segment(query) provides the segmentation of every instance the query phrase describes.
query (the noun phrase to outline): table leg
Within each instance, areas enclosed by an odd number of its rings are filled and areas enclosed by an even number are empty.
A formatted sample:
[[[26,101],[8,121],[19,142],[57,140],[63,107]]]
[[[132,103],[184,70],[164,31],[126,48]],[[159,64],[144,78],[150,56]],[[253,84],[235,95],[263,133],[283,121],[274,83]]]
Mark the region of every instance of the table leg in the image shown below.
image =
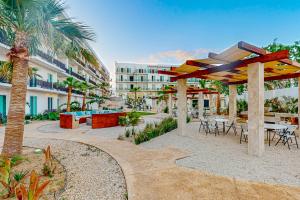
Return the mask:
[[[268,133],[269,145],[270,147],[270,143],[271,139],[270,141],[271,135],[269,130]]]
[[[225,134],[225,122],[223,122],[223,134]]]

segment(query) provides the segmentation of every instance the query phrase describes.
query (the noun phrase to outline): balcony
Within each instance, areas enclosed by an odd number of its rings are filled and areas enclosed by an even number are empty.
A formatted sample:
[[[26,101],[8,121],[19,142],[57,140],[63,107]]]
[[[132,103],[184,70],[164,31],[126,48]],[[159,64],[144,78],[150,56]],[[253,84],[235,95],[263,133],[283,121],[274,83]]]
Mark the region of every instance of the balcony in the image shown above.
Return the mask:
[[[66,65],[60,61],[45,53],[39,50],[36,53],[36,55],[40,57],[50,63],[53,64],[61,69],[65,71],[67,71]]]
[[[91,80],[89,80],[90,83],[94,85],[96,85],[96,82]]]
[[[5,45],[10,46],[10,44],[8,40],[1,31],[0,29],[0,43],[4,44]]]
[[[35,79],[30,79],[29,84],[30,87],[39,87],[45,89],[51,90],[55,90],[65,92],[67,93],[67,88],[64,87],[59,85],[60,84],[54,83],[53,83],[41,80]],[[72,93],[82,95],[83,93],[79,91],[75,90],[73,90]]]
[[[88,68],[95,74],[96,74],[96,70],[89,65],[88,64]]]
[[[68,73],[71,75],[79,79],[79,80],[86,81],[86,79],[82,76],[77,73],[73,72],[72,70],[71,73]]]

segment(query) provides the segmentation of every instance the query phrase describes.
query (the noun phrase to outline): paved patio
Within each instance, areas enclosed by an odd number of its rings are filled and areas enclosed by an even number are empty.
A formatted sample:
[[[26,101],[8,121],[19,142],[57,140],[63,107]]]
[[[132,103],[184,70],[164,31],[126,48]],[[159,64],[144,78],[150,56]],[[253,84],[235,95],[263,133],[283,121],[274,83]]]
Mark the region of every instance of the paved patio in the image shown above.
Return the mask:
[[[115,133],[123,128],[118,127],[110,129],[88,130],[83,127],[75,130],[65,130],[61,133],[60,130],[51,130],[51,126],[55,126],[56,122],[38,122],[26,126],[25,131],[25,142],[29,137],[40,138],[51,138],[75,141],[91,144],[107,152],[115,158],[122,168],[124,172],[130,200],[161,199],[259,199],[300,199],[300,188],[281,185],[273,185],[239,180],[235,178],[214,175],[204,170],[206,169],[197,170],[177,165],[176,160],[192,155],[193,156],[198,154],[185,151],[192,146],[203,146],[207,142],[197,143],[195,138],[191,139],[183,137],[178,138],[184,142],[176,147],[176,149],[169,146],[175,146],[169,139],[167,144],[162,142],[160,147],[170,147],[159,149],[144,148],[167,137],[177,137],[174,133],[168,134],[152,141],[142,146],[137,146],[127,142],[113,139],[120,134]],[[218,160],[222,143],[219,147],[215,142],[216,146],[210,147],[211,157],[216,156],[215,160]],[[217,140],[227,142],[228,138],[221,136],[215,138],[211,135],[206,138],[217,142]],[[234,152],[234,154],[246,154],[246,145],[238,145],[243,150]],[[3,141],[3,128],[0,128],[0,140]],[[183,166],[184,159],[177,161],[177,163]],[[224,163],[223,161],[219,166],[220,168]],[[108,137],[110,133],[114,137]],[[278,153],[282,150],[276,149]],[[290,152],[293,156],[295,152]],[[226,156],[225,151],[222,155]],[[195,142],[190,143],[193,139]],[[266,154],[268,155],[268,149]]]

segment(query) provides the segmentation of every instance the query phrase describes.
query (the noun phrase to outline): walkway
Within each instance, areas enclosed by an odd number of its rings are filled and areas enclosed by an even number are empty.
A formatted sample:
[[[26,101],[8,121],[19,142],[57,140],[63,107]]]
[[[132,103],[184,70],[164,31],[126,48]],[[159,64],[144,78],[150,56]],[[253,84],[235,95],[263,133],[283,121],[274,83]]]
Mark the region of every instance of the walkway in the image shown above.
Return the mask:
[[[184,157],[189,153],[174,148],[152,149],[148,149],[131,144],[125,141],[121,141],[106,136],[110,133],[116,135],[115,131],[123,129],[119,127],[115,129],[88,130],[83,127],[75,130],[64,130],[64,132],[58,132],[54,130],[40,131],[42,126],[55,126],[55,122],[40,122],[26,126],[25,133],[25,140],[30,137],[39,138],[52,138],[76,141],[91,144],[107,152],[117,160],[124,171],[129,195],[129,200],[141,200],[176,199],[180,200],[191,199],[266,199],[300,199],[300,188],[284,186],[280,186],[249,182],[236,180],[236,179],[212,175],[201,171],[178,166],[175,163],[176,159]],[[3,141],[3,128],[0,132],[0,140]]]

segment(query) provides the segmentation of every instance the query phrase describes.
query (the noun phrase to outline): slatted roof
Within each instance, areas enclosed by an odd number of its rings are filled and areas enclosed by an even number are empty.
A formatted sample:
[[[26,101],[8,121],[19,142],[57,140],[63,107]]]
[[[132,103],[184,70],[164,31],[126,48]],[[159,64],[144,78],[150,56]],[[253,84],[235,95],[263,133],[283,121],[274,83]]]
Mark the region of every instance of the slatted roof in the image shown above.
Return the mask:
[[[235,45],[218,54],[214,53],[209,53],[207,58],[204,59],[188,60],[183,64],[177,68],[173,68],[169,71],[159,71],[160,74],[164,74],[172,76],[170,81],[175,81],[179,79],[193,78],[197,78],[222,81],[228,84],[238,84],[247,83],[248,76],[247,75],[248,65],[252,63],[259,62],[264,63],[264,71],[265,81],[272,80],[276,80],[299,77],[300,75],[300,64],[294,61],[289,60],[289,52],[286,50],[271,53],[263,49],[242,41]]]

